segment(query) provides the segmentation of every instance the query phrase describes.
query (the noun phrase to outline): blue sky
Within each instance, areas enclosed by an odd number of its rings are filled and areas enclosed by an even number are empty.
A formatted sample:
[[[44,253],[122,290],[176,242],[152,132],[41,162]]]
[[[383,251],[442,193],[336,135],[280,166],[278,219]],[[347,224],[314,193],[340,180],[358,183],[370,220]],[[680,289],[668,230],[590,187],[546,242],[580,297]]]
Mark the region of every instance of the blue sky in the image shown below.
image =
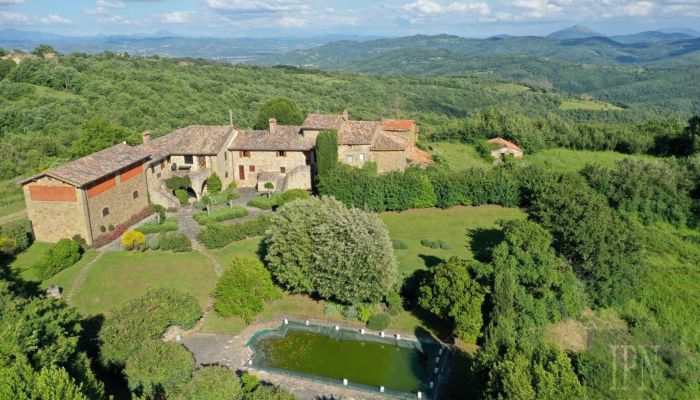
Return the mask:
[[[700,28],[700,0],[498,0],[494,1],[426,0],[353,1],[331,0],[72,0],[0,0],[0,28],[13,28],[76,35],[148,33],[164,30],[190,36],[242,37],[299,36],[342,34],[397,36],[422,33],[426,34],[447,33],[470,37],[482,37],[502,33],[518,35],[542,35],[573,24],[582,24],[609,35],[672,27]]]

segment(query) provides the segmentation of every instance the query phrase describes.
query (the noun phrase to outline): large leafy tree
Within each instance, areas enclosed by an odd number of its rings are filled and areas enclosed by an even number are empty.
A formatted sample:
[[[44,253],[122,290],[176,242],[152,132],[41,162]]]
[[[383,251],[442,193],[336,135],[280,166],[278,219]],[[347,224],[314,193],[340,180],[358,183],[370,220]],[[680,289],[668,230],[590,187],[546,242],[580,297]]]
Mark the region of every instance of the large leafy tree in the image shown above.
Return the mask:
[[[228,317],[234,315],[244,318],[248,323],[252,322],[253,316],[262,311],[265,302],[279,298],[281,294],[278,288],[273,284],[270,273],[258,259],[247,256],[240,256],[235,258],[219,279],[214,292],[216,298],[213,307],[218,314],[224,317]]]
[[[269,118],[276,118],[278,124],[289,125],[301,125],[304,120],[304,116],[296,103],[290,99],[281,97],[268,100],[263,103],[257,112],[254,124],[254,129],[267,129],[269,125]]]
[[[496,274],[510,273],[514,277],[513,290],[514,310],[517,315],[516,329],[525,334],[535,328],[544,326],[548,322],[553,322],[566,317],[574,317],[579,313],[583,305],[583,289],[574,274],[570,265],[556,255],[552,246],[552,236],[536,223],[524,220],[500,221],[504,234],[504,241],[494,248],[492,259]]]
[[[92,119],[83,122],[79,138],[72,144],[72,152],[75,157],[81,157],[98,151],[119,143],[124,142],[134,145],[139,144],[139,137],[126,128],[120,126],[112,125],[107,121],[99,119]]]
[[[266,259],[268,267],[277,281],[292,292],[317,294],[323,298],[332,299],[344,303],[379,302],[397,281],[397,268],[391,243],[386,227],[376,215],[354,208],[347,208],[337,200],[325,197],[294,201],[280,209],[273,218],[265,239],[267,250]]]
[[[557,252],[573,265],[575,272],[585,284],[592,300],[599,306],[609,306],[613,304],[621,304],[632,296],[640,276],[644,271],[641,255],[641,243],[634,224],[617,214],[608,204],[604,197],[594,192],[580,176],[565,175],[540,181],[532,189],[532,200],[528,212],[533,219],[552,234],[554,247]]]
[[[485,295],[485,290],[474,277],[475,271],[480,269],[477,261],[469,261],[454,257],[445,262],[440,264],[431,270],[429,276],[421,283],[419,295],[419,305],[442,318],[450,319],[454,322],[456,336],[467,342],[475,342],[480,333],[483,322],[481,310]]]

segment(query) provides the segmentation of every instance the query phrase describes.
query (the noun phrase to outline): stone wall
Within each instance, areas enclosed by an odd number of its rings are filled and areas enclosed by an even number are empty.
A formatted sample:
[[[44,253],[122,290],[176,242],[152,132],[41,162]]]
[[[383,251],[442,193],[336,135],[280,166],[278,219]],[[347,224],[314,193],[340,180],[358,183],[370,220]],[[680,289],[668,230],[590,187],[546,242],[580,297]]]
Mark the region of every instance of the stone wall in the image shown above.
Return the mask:
[[[370,145],[338,145],[338,153],[339,161],[345,164],[360,168],[367,162],[375,161],[373,159]],[[352,157],[352,161],[348,160],[350,155]]]
[[[285,191],[294,189],[312,190],[312,184],[311,167],[304,165],[296,168],[287,173],[280,191]]]
[[[258,173],[264,171],[271,171],[278,172],[282,178],[286,177],[287,173],[298,167],[307,165],[307,156],[304,152],[298,151],[286,151],[284,156],[278,156],[277,151],[250,151],[250,157],[241,157],[240,151],[232,151],[229,153],[232,163],[232,167],[236,182],[238,187],[256,187]],[[245,179],[241,180],[239,174],[239,167],[243,165],[244,171]],[[311,182],[309,177],[309,187]],[[308,157],[312,157],[311,153]],[[281,171],[284,167],[284,172]]]
[[[377,172],[380,174],[392,171],[401,170],[405,170],[408,165],[407,159],[408,155],[406,151],[374,151],[371,156],[377,165]]]
[[[88,200],[88,214],[92,233],[95,238],[103,234],[101,227],[108,229],[110,225],[116,225],[124,223],[132,216],[145,208],[149,205],[148,192],[145,172],[136,176],[131,178],[123,183],[118,175],[116,186],[111,189],[93,197]],[[109,207],[109,214],[103,217],[103,209]],[[133,193],[138,191],[138,197],[134,200]]]
[[[71,185],[47,177],[43,177],[36,182],[29,183],[23,187],[28,217],[31,222],[36,240],[44,242],[56,242],[63,238],[69,238],[78,233],[90,243],[88,227],[84,211],[84,198],[80,190]],[[32,199],[30,191],[32,187],[37,188],[56,188],[61,193],[72,189],[76,195],[69,201],[47,200],[51,197],[41,196],[41,200]],[[46,194],[46,190],[38,190]]]

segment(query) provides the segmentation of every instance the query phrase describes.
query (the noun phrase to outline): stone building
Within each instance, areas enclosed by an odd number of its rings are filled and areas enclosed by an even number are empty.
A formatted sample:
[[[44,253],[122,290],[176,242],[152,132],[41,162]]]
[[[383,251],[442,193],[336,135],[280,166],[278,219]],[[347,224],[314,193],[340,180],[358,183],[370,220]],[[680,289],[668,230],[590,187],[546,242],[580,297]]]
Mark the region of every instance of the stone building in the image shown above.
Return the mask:
[[[267,130],[243,130],[232,125],[216,126],[191,125],[153,140],[149,131],[142,133],[143,143],[135,147],[120,144],[43,172],[22,182],[29,215],[37,240],[53,242],[79,233],[92,245],[98,236],[125,222],[152,203],[177,208],[180,203],[165,185],[167,179],[174,176],[189,177],[191,182],[190,195],[198,199],[207,192],[208,179],[216,172],[225,187],[235,182],[236,186],[266,191],[265,184],[270,182],[276,191],[295,189],[311,190],[315,167],[315,141],[321,131],[334,130],[338,131],[338,157],[341,162],[360,167],[369,162],[375,162],[379,173],[404,169],[411,164],[427,165],[431,159],[414,146],[418,129],[413,120],[353,121],[346,112],[332,115],[310,114],[301,126],[281,125],[272,117]]]
[[[22,181],[28,216],[36,238],[41,241],[53,242],[79,234],[91,245],[98,236],[107,232],[149,206],[148,191],[145,170],[150,155],[138,148],[134,148],[125,144],[119,144],[33,176]]]
[[[513,143],[509,141],[499,137],[487,140],[488,142],[496,145],[495,149],[491,151],[491,154],[498,163],[504,155],[508,155],[512,156],[516,158],[520,158],[524,156],[524,151],[520,147]]]

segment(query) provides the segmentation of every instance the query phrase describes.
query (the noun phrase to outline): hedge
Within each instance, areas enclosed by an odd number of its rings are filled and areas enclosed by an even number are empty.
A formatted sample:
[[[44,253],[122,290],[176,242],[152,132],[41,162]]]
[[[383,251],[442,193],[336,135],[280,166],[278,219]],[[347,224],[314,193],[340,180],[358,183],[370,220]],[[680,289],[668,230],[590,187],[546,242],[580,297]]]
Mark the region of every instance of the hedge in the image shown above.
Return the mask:
[[[33,266],[39,279],[44,280],[49,278],[61,271],[71,266],[80,260],[82,254],[82,250],[79,244],[69,239],[62,239],[47,250],[47,251],[41,258],[38,263]]]
[[[235,241],[241,240],[251,237],[263,235],[270,224],[270,216],[263,215],[254,219],[240,223],[234,224],[222,224],[214,223],[207,225],[205,229],[200,232],[197,237],[202,244],[209,249],[221,248]]]
[[[192,251],[192,247],[191,242],[189,238],[183,234],[180,234],[171,232],[169,233],[161,233],[159,236],[159,246],[161,250],[170,250],[174,252],[188,252]]]
[[[150,221],[139,226],[133,229],[136,231],[138,231],[144,234],[149,234],[165,232],[178,231],[178,222],[176,218],[172,217],[168,217],[161,224],[156,221]]]
[[[220,222],[243,217],[248,215],[248,210],[241,206],[231,206],[233,207],[221,208],[208,212],[205,211],[194,213],[193,218],[197,221],[199,225],[204,226],[216,222]]]

